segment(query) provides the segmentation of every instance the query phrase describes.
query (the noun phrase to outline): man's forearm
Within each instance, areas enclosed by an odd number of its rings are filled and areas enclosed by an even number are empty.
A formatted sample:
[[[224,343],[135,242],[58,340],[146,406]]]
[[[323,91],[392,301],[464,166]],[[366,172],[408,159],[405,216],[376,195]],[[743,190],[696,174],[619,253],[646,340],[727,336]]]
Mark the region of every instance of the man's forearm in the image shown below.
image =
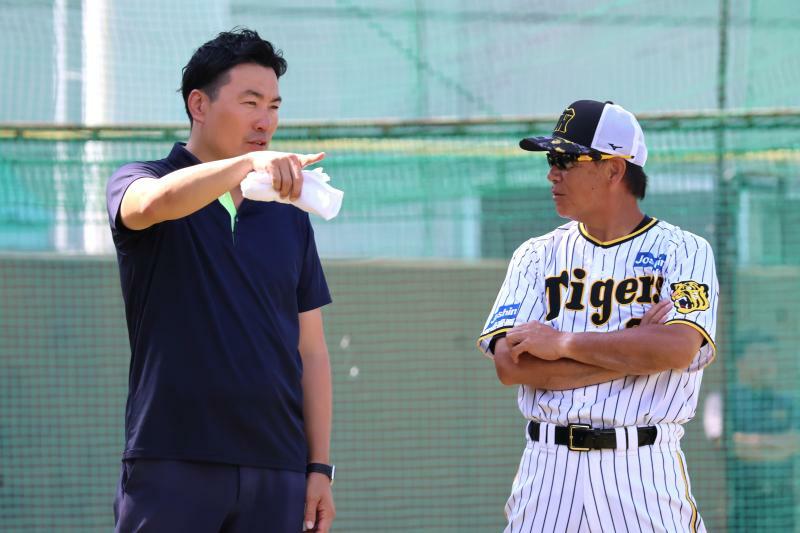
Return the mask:
[[[331,374],[329,359],[327,353],[304,358],[304,365],[302,385],[303,389],[303,408],[305,429],[309,452],[308,461],[330,464],[330,441],[332,421],[332,397]]]
[[[515,385],[524,384],[538,389],[553,390],[560,390],[576,388],[605,382],[622,377],[628,374],[582,363],[571,359],[560,359],[553,361],[548,361],[537,358],[528,354],[524,356],[515,364],[511,359],[506,339],[501,339],[496,343],[494,359],[499,379],[506,385]]]
[[[671,369],[683,369],[689,366],[694,356],[701,346],[702,338],[700,334],[689,326],[678,324],[671,325],[650,325],[610,332],[589,332],[568,334],[562,349],[564,356],[579,362],[631,375],[648,375]]]
[[[309,452],[308,461],[330,464],[330,441],[332,421],[332,390],[330,361],[324,334],[322,311],[318,308],[299,314],[300,336],[298,348],[303,362],[303,375],[302,379],[304,423]]]
[[[126,193],[121,206],[122,219],[126,226],[132,229],[143,229],[159,222],[178,219],[196,212],[239,184],[252,168],[252,164],[246,155],[187,167],[171,173],[160,179],[144,179],[135,181]]]

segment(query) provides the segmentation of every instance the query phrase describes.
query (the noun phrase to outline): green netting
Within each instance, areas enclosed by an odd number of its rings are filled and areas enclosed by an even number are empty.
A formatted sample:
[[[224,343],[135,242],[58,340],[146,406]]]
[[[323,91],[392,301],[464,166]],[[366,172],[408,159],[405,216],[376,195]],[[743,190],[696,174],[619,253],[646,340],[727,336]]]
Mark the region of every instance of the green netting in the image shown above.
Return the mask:
[[[1,120],[82,123],[159,123],[183,121],[185,117],[179,94],[180,70],[194,49],[216,33],[240,24],[254,28],[283,49],[290,68],[282,82],[284,118],[305,119],[401,118],[552,115],[569,102],[588,97],[611,99],[636,113],[718,108],[721,64],[726,108],[749,109],[800,106],[799,14],[795,0],[573,0],[556,4],[549,0],[496,0],[489,2],[458,0],[272,0],[267,4],[258,0],[85,0],[1,0],[0,5],[0,71],[4,74],[0,107]]]
[[[491,365],[474,349],[474,339],[503,277],[508,256],[519,243],[558,224],[549,196],[544,159],[515,148],[521,132],[545,131],[550,122],[463,125],[407,126],[372,136],[370,127],[329,129],[286,128],[273,147],[299,151],[326,150],[325,169],[347,193],[342,214],[331,222],[314,222],[335,302],[325,313],[335,381],[333,453],[342,474],[335,491],[339,513],[336,530],[451,531],[495,531],[503,526],[502,510],[524,441],[514,391],[498,385]],[[0,393],[0,530],[105,530],[111,522],[110,504],[117,478],[127,380],[128,349],[115,261],[109,243],[102,195],[104,179],[123,161],[162,157],[172,140],[145,141],[146,136],[170,139],[173,130],[141,130],[127,133],[92,131],[90,137],[115,140],[47,140],[75,136],[62,131],[20,130],[0,143]],[[798,318],[792,307],[800,297],[800,114],[763,117],[673,118],[644,120],[651,152],[648,167],[651,181],[644,207],[648,213],[676,223],[709,239],[715,248],[725,299],[720,318],[719,357],[707,372],[696,420],[690,423],[684,440],[697,501],[710,530],[783,531],[793,528],[795,455],[789,431],[796,426]],[[756,446],[768,458],[754,459],[741,441],[777,438],[787,454],[770,450],[767,442]],[[716,149],[722,140],[726,151],[721,166]]]
[[[706,237],[714,245],[723,293],[716,362],[707,369],[697,413],[683,441],[698,505],[710,531],[800,531],[796,475],[800,320],[795,310],[800,294],[800,14],[794,0],[645,1],[617,0],[467,2],[463,0],[322,0],[315,2],[236,0],[0,0],[0,305],[0,531],[109,531],[121,450],[129,353],[116,267],[104,210],[104,181],[122,162],[160,158],[187,133],[178,88],[181,68],[198,44],[237,24],[252,27],[284,50],[290,69],[281,81],[282,117],[295,125],[279,129],[274,149],[329,153],[323,167],[346,193],[343,211],[335,221],[314,223],[335,303],[324,312],[335,387],[333,453],[340,475],[336,485],[337,531],[498,531],[524,439],[514,391],[502,387],[473,345],[516,245],[557,225],[541,158],[517,149],[520,136],[550,131],[557,111],[576,98],[610,98],[641,116],[650,152],[646,211]],[[548,115],[548,120],[513,118]]]

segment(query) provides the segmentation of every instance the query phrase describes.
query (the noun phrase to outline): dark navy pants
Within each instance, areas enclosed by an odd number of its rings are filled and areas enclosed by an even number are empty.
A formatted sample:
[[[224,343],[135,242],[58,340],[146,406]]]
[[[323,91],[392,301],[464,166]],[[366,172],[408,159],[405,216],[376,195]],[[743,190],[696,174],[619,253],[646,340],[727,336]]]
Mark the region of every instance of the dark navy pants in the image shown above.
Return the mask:
[[[124,460],[114,507],[116,533],[179,533],[183,532],[200,533],[298,533],[302,531],[305,497],[306,475],[298,472],[211,463],[142,459]]]

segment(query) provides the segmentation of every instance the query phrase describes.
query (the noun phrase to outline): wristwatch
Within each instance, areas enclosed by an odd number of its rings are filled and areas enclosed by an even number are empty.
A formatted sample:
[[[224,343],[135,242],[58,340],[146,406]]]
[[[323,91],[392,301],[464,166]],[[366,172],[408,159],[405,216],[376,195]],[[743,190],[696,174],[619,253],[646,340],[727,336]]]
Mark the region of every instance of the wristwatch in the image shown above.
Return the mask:
[[[314,472],[323,474],[329,478],[332,485],[335,477],[335,466],[321,463],[309,463],[306,470],[307,474]]]

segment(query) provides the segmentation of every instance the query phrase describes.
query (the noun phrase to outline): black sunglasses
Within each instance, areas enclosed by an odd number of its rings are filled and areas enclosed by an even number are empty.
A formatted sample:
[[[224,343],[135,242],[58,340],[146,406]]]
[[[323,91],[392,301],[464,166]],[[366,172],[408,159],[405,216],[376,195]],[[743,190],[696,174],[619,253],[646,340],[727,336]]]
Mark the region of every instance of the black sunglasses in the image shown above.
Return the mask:
[[[546,157],[549,165],[563,171],[568,170],[574,166],[575,162],[584,161],[597,161],[609,159],[616,157],[620,157],[631,160],[632,156],[623,156],[611,154],[605,154],[598,152],[593,152],[590,154],[577,154],[559,153],[547,152]]]

